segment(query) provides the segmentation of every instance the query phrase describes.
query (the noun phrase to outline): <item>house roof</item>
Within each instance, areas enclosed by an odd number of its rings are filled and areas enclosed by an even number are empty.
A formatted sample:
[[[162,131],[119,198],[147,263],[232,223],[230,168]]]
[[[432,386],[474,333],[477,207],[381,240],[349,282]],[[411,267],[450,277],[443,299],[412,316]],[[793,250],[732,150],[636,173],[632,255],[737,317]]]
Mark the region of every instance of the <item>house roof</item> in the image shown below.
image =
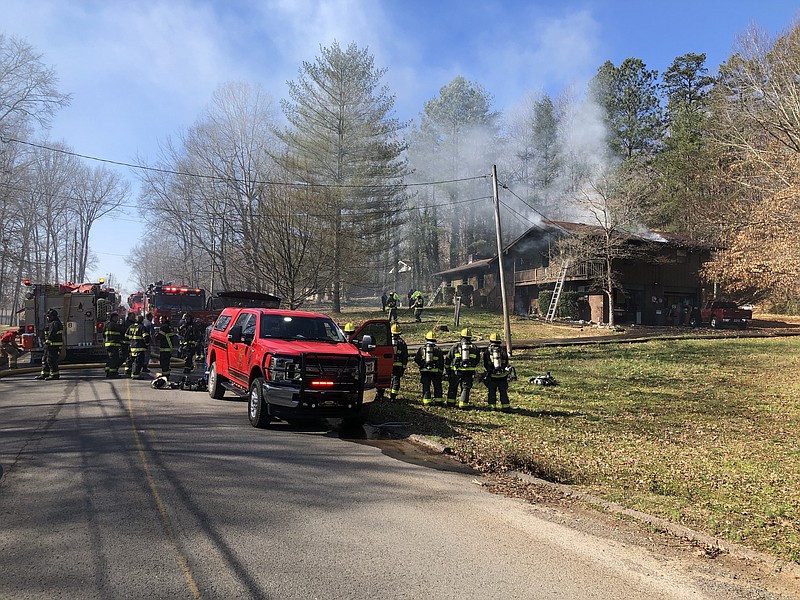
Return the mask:
[[[449,277],[487,270],[491,265],[491,263],[496,262],[497,256],[488,258],[476,260],[453,268],[434,273],[433,275],[444,278]]]
[[[542,234],[555,232],[559,230],[567,234],[584,235],[602,231],[600,226],[568,221],[557,221],[544,219],[540,224],[535,225],[510,243],[502,250],[505,255],[518,243],[536,233]],[[648,241],[701,249],[711,249],[707,244],[691,239],[687,236],[679,234],[650,230],[643,227],[641,233],[629,234],[619,234],[633,241]],[[497,255],[490,258],[477,260],[435,273],[433,275],[443,278],[460,276],[475,272],[486,271],[497,261]]]

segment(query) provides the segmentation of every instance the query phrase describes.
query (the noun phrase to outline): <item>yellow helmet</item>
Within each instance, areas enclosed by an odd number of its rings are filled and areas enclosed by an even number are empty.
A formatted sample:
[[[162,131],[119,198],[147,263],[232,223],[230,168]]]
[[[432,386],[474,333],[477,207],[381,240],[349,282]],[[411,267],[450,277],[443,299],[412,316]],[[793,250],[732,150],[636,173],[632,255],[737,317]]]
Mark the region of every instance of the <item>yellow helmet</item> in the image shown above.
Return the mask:
[[[471,338],[472,336],[472,332],[470,328],[463,328],[461,332],[461,337],[467,338]]]
[[[426,333],[425,336],[426,341],[428,341],[435,342],[436,340],[434,332],[431,330]]]
[[[492,342],[499,342],[500,340],[500,336],[496,333],[492,333],[489,337],[489,341]]]
[[[402,334],[398,324],[394,323],[391,327],[391,334],[396,335]]]
[[[351,322],[347,322],[344,326],[344,332],[348,334],[350,333],[354,333],[355,331],[355,327],[353,323]]]

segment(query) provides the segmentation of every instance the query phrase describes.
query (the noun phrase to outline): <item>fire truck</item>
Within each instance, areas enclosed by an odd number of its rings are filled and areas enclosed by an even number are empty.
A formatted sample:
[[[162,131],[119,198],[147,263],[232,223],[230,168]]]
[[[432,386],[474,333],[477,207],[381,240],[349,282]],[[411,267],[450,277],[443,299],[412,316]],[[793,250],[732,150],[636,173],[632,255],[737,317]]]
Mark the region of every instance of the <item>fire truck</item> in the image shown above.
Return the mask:
[[[186,286],[178,286],[160,281],[148,286],[147,290],[143,292],[144,300],[141,313],[145,314],[149,312],[153,314],[155,324],[159,323],[162,317],[168,317],[175,326],[179,322],[183,314],[191,314],[197,324],[209,324],[215,316],[207,307],[205,290]]]
[[[118,309],[120,298],[114,289],[105,286],[102,277],[98,282],[78,284],[69,283],[51,284],[37,284],[25,279],[24,307],[20,312],[19,326],[22,333],[23,348],[31,352],[31,364],[41,363],[44,348],[43,337],[47,322],[46,313],[51,309],[56,309],[64,328],[61,359],[65,361],[103,359],[106,355],[103,337],[104,324],[109,313]]]

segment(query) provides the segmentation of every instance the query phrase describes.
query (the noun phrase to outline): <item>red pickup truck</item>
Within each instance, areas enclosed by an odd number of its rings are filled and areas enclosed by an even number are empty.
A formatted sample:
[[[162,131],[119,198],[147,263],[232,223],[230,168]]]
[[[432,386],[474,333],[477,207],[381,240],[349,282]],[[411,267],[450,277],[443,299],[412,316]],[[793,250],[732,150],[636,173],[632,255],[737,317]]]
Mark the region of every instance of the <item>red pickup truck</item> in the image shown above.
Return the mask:
[[[744,329],[752,319],[752,311],[748,309],[741,309],[735,302],[721,301],[708,301],[700,308],[700,316],[702,324],[708,324],[713,328],[719,328],[728,325],[734,325]]]
[[[377,397],[377,360],[367,352],[376,348],[370,335],[363,335],[358,344],[348,342],[339,326],[329,317],[319,313],[278,309],[229,307],[223,310],[211,329],[207,357],[209,395],[216,399],[222,398],[227,390],[249,397],[248,412],[250,423],[255,427],[265,427],[275,418],[291,421],[313,418],[343,418],[346,424],[363,424],[368,417],[370,405]]]

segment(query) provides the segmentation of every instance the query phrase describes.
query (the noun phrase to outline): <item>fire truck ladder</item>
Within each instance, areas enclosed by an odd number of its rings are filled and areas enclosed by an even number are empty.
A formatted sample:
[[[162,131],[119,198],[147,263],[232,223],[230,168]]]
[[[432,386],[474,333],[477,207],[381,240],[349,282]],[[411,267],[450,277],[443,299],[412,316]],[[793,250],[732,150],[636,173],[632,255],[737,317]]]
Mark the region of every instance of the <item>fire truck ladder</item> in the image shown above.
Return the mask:
[[[558,304],[565,280],[569,265],[569,261],[565,261],[561,267],[558,279],[556,282],[551,300],[545,320],[551,322],[553,321],[556,313]]]

